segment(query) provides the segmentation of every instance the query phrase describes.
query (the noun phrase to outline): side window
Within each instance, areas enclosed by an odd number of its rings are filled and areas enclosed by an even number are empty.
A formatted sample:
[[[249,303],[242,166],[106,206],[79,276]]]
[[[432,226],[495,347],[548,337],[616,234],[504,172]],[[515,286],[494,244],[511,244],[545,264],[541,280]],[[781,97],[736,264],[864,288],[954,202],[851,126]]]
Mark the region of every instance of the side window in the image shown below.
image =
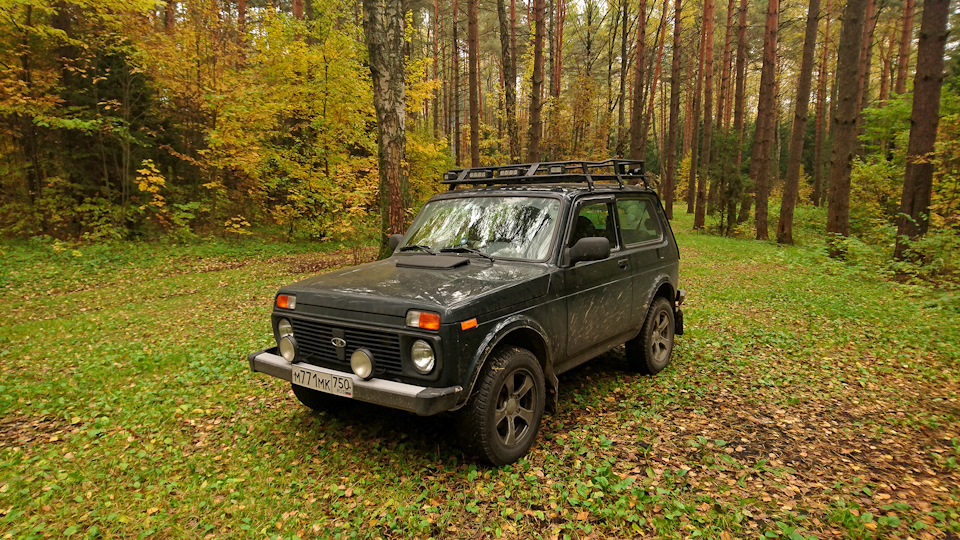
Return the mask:
[[[606,237],[610,242],[611,248],[616,249],[618,245],[611,203],[599,203],[587,204],[581,207],[573,224],[573,229],[568,242],[568,247],[572,247],[580,238],[593,237]]]
[[[662,239],[662,232],[652,200],[626,199],[618,201],[617,208],[621,231],[625,244],[630,245]]]

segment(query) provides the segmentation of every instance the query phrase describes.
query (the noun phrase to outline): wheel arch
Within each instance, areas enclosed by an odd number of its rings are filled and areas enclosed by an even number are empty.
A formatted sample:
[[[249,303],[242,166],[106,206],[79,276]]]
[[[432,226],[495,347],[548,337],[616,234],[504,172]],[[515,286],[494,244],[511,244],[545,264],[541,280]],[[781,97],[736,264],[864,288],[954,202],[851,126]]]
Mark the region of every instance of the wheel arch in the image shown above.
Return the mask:
[[[675,298],[676,292],[676,288],[667,275],[661,275],[655,280],[647,290],[643,304],[644,311],[642,317],[645,318],[648,310],[657,297],[665,297],[672,305]]]
[[[493,354],[503,346],[513,346],[529,350],[537,359],[543,370],[546,383],[551,387],[556,388],[556,377],[553,370],[553,353],[547,332],[534,320],[523,317],[514,317],[504,321],[488,334],[471,363],[470,373],[465,386],[466,391],[458,404],[458,408],[465,404],[474,391],[479,375]]]

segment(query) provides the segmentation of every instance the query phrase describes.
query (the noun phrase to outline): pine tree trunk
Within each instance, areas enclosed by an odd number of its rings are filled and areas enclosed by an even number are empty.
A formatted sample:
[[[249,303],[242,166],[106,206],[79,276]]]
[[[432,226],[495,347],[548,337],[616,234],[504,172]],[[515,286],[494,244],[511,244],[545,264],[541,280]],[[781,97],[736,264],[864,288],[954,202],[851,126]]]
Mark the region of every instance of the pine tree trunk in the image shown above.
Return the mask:
[[[470,140],[471,166],[476,167],[480,165],[479,158],[479,65],[477,5],[479,0],[468,0],[468,72],[470,119]]]
[[[829,52],[831,47],[830,34],[830,27],[832,15],[832,7],[831,0],[827,0],[825,16],[824,42],[821,52],[821,62],[818,74],[818,90],[817,95],[813,174],[813,187],[810,201],[816,206],[820,206],[822,195],[824,161],[823,156],[823,147],[826,137],[826,130],[828,123],[826,112],[826,93],[827,89]]]
[[[704,76],[704,91],[703,140],[701,154],[701,162],[697,187],[694,224],[694,229],[704,228],[705,222],[706,202],[707,194],[706,186],[710,176],[709,172],[713,129],[713,109],[714,41],[715,7],[714,0],[704,0],[704,34],[705,38],[703,50],[705,75]]]
[[[566,4],[565,0],[557,0],[556,15],[557,20],[555,31],[554,55],[553,76],[551,81],[552,85],[551,94],[555,99],[560,97],[563,57],[564,32],[566,11]]]
[[[634,68],[635,72],[632,104],[631,111],[630,138],[630,159],[640,159],[641,147],[646,142],[641,140],[642,116],[644,108],[644,97],[643,93],[644,85],[646,12],[646,0],[639,0],[638,13],[638,23],[635,64]]]
[[[686,202],[688,215],[694,213],[695,208],[697,180],[699,169],[698,165],[700,156],[699,141],[700,136],[699,129],[701,114],[701,98],[703,90],[703,84],[705,49],[705,38],[706,32],[700,31],[699,54],[696,91],[693,97],[692,128],[691,155]]]
[[[721,66],[721,81],[718,99],[716,125],[725,130],[729,128],[731,115],[732,96],[730,92],[732,61],[733,25],[734,16],[735,0],[728,0],[724,48]]]
[[[625,113],[627,72],[629,61],[629,57],[627,53],[629,4],[629,0],[622,0],[622,9],[621,46],[620,51],[621,57],[619,91],[618,116],[617,134],[616,155],[622,158],[625,154],[626,132],[625,128],[626,124]]]
[[[511,37],[513,33],[513,29],[506,16],[505,0],[498,0],[497,5],[500,28],[501,52],[503,66],[505,107],[507,134],[509,141],[509,154],[511,162],[516,163],[520,161],[520,151],[516,112],[516,67],[513,62],[511,47]]]
[[[648,141],[648,134],[654,111],[656,93],[656,89],[662,70],[662,61],[666,32],[665,15],[663,15],[659,22],[657,36],[658,36],[655,44],[657,52],[654,58],[651,59],[652,76],[648,88],[646,100],[647,103],[646,110],[643,116],[641,126],[641,141]],[[645,160],[646,156],[646,144],[640,146],[639,160]],[[664,0],[663,7],[661,13],[666,14],[669,7],[669,0]]]
[[[675,8],[672,55],[671,79],[670,114],[666,153],[667,163],[664,185],[665,208],[668,219],[673,220],[673,201],[674,203],[677,152],[676,151],[680,110],[681,70],[682,22],[682,0],[675,0]]]
[[[880,54],[880,58],[882,66],[881,71],[880,85],[877,104],[877,108],[883,108],[888,100],[889,96],[890,83],[892,76],[892,65],[893,45],[895,41],[890,35],[885,35],[881,41]]]
[[[905,93],[911,52],[915,0],[906,0],[902,18],[902,28],[900,40],[897,67],[897,75],[894,89],[895,93],[900,94]]]
[[[237,4],[238,14],[238,29],[240,37],[240,41],[242,41],[242,38],[246,31],[246,22],[247,0],[238,0]]]
[[[452,13],[452,81],[451,96],[453,111],[453,148],[456,166],[461,166],[462,156],[461,135],[460,98],[460,81],[458,28],[459,10],[459,4],[458,0],[453,0]]]
[[[859,93],[860,55],[867,0],[848,0],[844,10],[837,59],[836,80],[838,96],[836,109],[832,120],[833,147],[829,179],[827,232],[845,236],[849,235],[849,211],[850,179],[856,143],[857,120],[859,108],[858,91]],[[842,254],[842,249],[834,246],[830,255],[837,256]]]
[[[775,105],[776,88],[777,42],[779,7],[779,0],[769,0],[765,26],[763,60],[761,70],[760,93],[754,142],[751,160],[750,175],[755,184],[755,206],[756,240],[768,240],[768,196],[771,179],[777,109]]]
[[[872,64],[874,33],[878,19],[877,0],[868,0],[866,16],[861,45],[860,60],[860,71],[858,91],[858,101],[859,109],[857,117],[858,135],[860,128],[860,120],[863,110],[869,105],[869,86],[872,73]],[[859,155],[863,156],[863,145],[858,136],[857,145]]]
[[[809,4],[802,57],[795,103],[795,112],[789,150],[789,157],[777,233],[777,241],[782,244],[793,244],[792,229],[794,212],[799,192],[799,181],[810,90],[820,8],[820,0],[810,0]]]
[[[390,235],[403,232],[405,228],[405,212],[409,198],[407,176],[405,165],[405,63],[404,46],[405,9],[403,0],[363,0],[363,27],[369,58],[378,132],[381,222],[380,256],[388,255],[387,239]]]
[[[434,0],[433,35],[433,80],[440,80],[441,76],[440,67],[441,58],[439,45],[440,35],[440,4],[439,0]],[[439,140],[441,136],[440,123],[440,108],[442,90],[438,88],[434,91],[432,96],[433,110],[433,134],[434,138]]]
[[[734,128],[737,135],[737,154],[735,163],[736,185],[740,185],[743,143],[745,119],[745,92],[747,56],[747,47],[746,32],[747,28],[748,0],[741,0],[738,15],[738,47],[736,65],[736,81],[734,115]],[[734,218],[737,223],[743,223],[748,217],[750,204],[752,200],[749,190],[743,190],[739,216],[736,211],[736,192],[732,191],[728,197],[727,222],[727,228],[728,235],[734,228]]]
[[[925,0],[920,29],[909,142],[896,246],[894,255],[898,259],[912,258],[918,254],[908,253],[909,241],[919,239],[927,232],[929,224],[929,213],[934,165],[927,157],[933,151],[938,127],[940,96],[943,78],[944,54],[947,32],[947,22],[950,0]]]
[[[535,26],[534,37],[534,57],[529,114],[530,120],[528,138],[528,162],[539,162],[541,158],[540,142],[542,132],[541,109],[541,100],[543,89],[543,70],[544,66],[543,49],[545,28],[544,27],[544,19],[545,11],[544,0],[533,0],[533,22]]]
[[[164,28],[166,32],[172,34],[174,31],[175,27],[177,4],[176,0],[166,0],[164,15]]]

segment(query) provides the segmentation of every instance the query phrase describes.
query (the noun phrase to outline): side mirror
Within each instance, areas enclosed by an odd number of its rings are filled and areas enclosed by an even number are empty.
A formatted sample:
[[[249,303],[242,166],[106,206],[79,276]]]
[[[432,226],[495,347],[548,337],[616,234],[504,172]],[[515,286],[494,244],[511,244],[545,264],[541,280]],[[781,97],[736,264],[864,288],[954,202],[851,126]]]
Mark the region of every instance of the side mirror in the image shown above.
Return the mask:
[[[611,245],[609,239],[602,237],[586,237],[577,241],[574,246],[566,250],[569,265],[572,266],[579,262],[602,260],[609,257],[611,250]]]
[[[389,237],[388,242],[388,246],[391,251],[395,251],[402,241],[404,236],[403,234],[394,234]]]

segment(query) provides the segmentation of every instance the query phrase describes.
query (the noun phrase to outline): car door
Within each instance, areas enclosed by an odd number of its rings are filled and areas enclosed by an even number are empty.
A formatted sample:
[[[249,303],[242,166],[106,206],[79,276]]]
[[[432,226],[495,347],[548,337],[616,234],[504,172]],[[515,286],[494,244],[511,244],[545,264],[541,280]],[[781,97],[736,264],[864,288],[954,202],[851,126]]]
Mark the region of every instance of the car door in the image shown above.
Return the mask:
[[[603,260],[581,262],[563,269],[567,295],[567,355],[573,357],[595,345],[602,343],[627,332],[632,322],[633,287],[629,256],[622,251],[616,224],[615,200],[611,197],[583,199],[577,206],[568,229],[564,247],[568,249],[583,237],[606,237],[611,243],[611,255]]]
[[[634,300],[633,305],[635,309],[632,316],[635,329],[639,329],[646,315],[647,306],[643,303],[648,301],[659,276],[667,262],[666,257],[669,246],[664,231],[664,225],[657,201],[652,196],[639,194],[623,196],[617,200],[617,213],[624,253],[629,260],[632,273]]]

